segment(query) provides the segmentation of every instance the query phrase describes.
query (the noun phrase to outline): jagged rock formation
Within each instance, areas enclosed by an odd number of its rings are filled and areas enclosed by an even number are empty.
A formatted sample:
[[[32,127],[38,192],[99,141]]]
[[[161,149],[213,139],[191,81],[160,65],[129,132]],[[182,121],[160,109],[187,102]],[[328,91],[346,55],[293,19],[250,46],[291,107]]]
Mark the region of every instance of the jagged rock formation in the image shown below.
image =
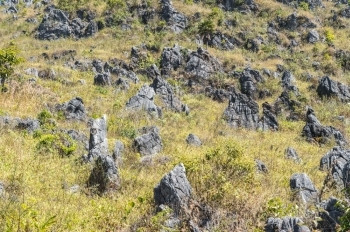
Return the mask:
[[[94,163],[94,166],[92,170],[87,183],[88,187],[97,189],[98,193],[102,194],[103,193],[116,190],[120,187],[121,183],[119,172],[117,167],[114,161],[110,156],[106,155],[107,156],[99,156]]]
[[[268,169],[264,162],[258,159],[255,160],[257,170],[264,173],[268,173]]]
[[[318,120],[314,113],[313,109],[309,107],[307,111],[306,116],[307,120],[302,132],[302,135],[307,138],[308,141],[316,141],[320,143],[325,143],[331,139],[335,139],[335,140],[339,145],[343,145],[347,143],[344,137],[340,131],[331,126],[323,126]]]
[[[159,95],[165,104],[167,108],[168,108],[176,112],[184,112],[188,115],[190,111],[187,105],[182,103],[176,96],[174,91],[171,85],[165,80],[159,77],[156,77],[153,82],[150,86],[154,89],[155,93]]]
[[[46,13],[42,21],[37,30],[37,38],[43,40],[55,40],[61,38],[71,37],[79,38],[91,36],[98,31],[97,23],[91,18],[87,17],[86,19],[83,14],[78,14],[77,13],[78,17],[72,20],[70,20],[65,12],[52,6],[46,7]]]
[[[317,202],[318,194],[317,190],[308,176],[304,173],[295,173],[297,174],[293,174],[290,180],[290,185],[291,189],[300,201],[304,203],[312,203]]]
[[[79,120],[85,120],[87,116],[86,113],[85,107],[83,101],[80,97],[76,97],[69,101],[62,104],[57,105],[56,108],[57,111],[62,111],[64,114],[66,119]]]
[[[263,114],[259,121],[258,126],[258,128],[264,131],[268,130],[277,131],[279,128],[279,126],[276,115],[272,106],[266,102],[262,104],[263,110]]]
[[[255,70],[248,68],[246,68],[241,74],[239,79],[241,88],[241,92],[249,97],[256,98],[258,93],[256,86],[256,84],[263,81],[263,79],[259,72]]]
[[[155,106],[154,100],[155,92],[153,88],[146,85],[143,85],[136,95],[130,98],[126,105],[126,108],[132,110],[136,111],[143,110],[150,114],[150,115],[154,115],[157,117],[161,117],[162,113],[161,109],[156,105]]]
[[[338,205],[339,201],[339,200],[333,197],[328,198],[330,199],[324,201],[320,203],[320,207],[324,210],[320,212],[320,216],[323,220],[318,223],[318,228],[322,231],[327,231],[331,232],[336,231],[338,227],[339,229],[340,219],[344,214],[344,210]]]
[[[134,149],[142,155],[144,156],[149,155],[153,155],[158,153],[162,150],[163,146],[160,135],[159,134],[159,130],[158,128],[153,126],[154,127],[143,127],[141,131],[142,135],[135,138],[133,145]]]
[[[197,51],[194,51],[190,53],[185,67],[185,72],[191,77],[191,81],[198,83],[201,83],[206,80],[212,75],[221,71],[222,71],[222,65],[217,59],[210,55],[207,51],[202,49],[203,48],[198,48]]]
[[[318,87],[317,88],[317,92],[320,97],[330,98],[331,97],[335,97],[344,102],[349,102],[350,100],[350,94],[349,87],[339,82],[337,82],[333,80],[329,77],[327,76],[323,76],[319,81]]]
[[[179,12],[173,7],[172,2],[171,0],[161,0],[161,16],[168,24],[171,29],[176,33],[181,33],[187,26],[187,19],[185,15]]]
[[[243,94],[239,93],[233,93],[230,98],[229,104],[224,113],[224,119],[233,127],[244,127],[250,129],[256,129],[259,122],[259,107],[257,103],[250,98]]]
[[[172,71],[176,71],[182,66],[184,62],[184,58],[182,52],[181,53],[182,48],[176,44],[171,48],[167,47],[163,49],[163,51],[161,57],[160,66],[161,70],[161,74],[166,76],[171,74]]]
[[[279,27],[287,30],[294,31],[298,29],[299,28],[316,28],[316,24],[314,24],[311,20],[306,17],[302,16],[298,16],[298,14],[296,13],[294,13],[290,15],[285,19],[280,19],[282,18],[277,19],[277,23],[279,24]]]
[[[123,142],[119,141],[118,139],[115,143],[114,149],[113,151],[113,155],[112,157],[116,160],[121,160],[125,148]]]

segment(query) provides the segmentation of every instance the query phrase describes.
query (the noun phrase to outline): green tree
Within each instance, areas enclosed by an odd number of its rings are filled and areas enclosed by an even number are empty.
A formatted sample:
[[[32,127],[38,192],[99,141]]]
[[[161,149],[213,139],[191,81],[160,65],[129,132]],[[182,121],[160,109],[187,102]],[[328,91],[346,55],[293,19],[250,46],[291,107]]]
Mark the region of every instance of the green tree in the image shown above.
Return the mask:
[[[22,58],[18,56],[19,51],[17,47],[13,44],[11,43],[9,46],[3,49],[0,49],[0,82],[3,92],[5,89],[5,82],[14,72],[14,66],[22,62]]]

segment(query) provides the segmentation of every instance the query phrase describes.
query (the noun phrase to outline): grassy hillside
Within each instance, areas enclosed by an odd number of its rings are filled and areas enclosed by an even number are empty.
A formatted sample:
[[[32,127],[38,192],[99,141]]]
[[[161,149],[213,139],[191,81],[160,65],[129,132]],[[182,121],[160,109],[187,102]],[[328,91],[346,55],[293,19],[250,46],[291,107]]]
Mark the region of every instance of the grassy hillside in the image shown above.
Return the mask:
[[[326,7],[313,10],[302,7],[294,8],[272,0],[256,0],[259,12],[244,14],[237,11],[229,12],[219,9],[214,1],[202,1],[198,3],[188,0],[173,0],[174,7],[190,19],[198,11],[201,15],[200,20],[190,20],[188,28],[182,33],[176,34],[167,29],[153,30],[165,24],[157,16],[145,26],[129,8],[141,1],[68,1],[59,0],[53,2],[62,9],[72,12],[77,9],[86,8],[96,12],[97,20],[103,20],[106,11],[130,23],[131,29],[125,31],[117,24],[100,30],[92,37],[79,39],[67,38],[50,41],[35,39],[35,31],[44,15],[44,6],[37,9],[19,4],[16,17],[3,11],[6,7],[0,7],[0,48],[5,48],[10,42],[16,45],[25,61],[15,67],[15,72],[6,84],[8,91],[0,93],[0,115],[25,118],[37,118],[40,113],[51,110],[55,104],[63,103],[77,96],[83,99],[89,117],[97,118],[107,114],[109,149],[113,149],[115,140],[121,140],[126,148],[119,168],[122,182],[120,190],[100,196],[93,194],[85,185],[93,166],[80,162],[80,157],[88,152],[79,146],[69,157],[62,157],[56,149],[42,150],[37,146],[44,137],[8,128],[0,128],[0,181],[6,185],[6,194],[0,201],[0,231],[161,231],[164,218],[156,212],[153,197],[153,189],[163,176],[179,163],[184,163],[196,199],[209,205],[215,212],[215,226],[211,231],[263,231],[267,217],[300,216],[305,214],[305,208],[292,197],[289,185],[291,174],[306,172],[320,191],[327,173],[319,170],[320,158],[334,146],[334,142],[321,145],[307,142],[301,135],[305,120],[288,121],[285,114],[278,116],[280,126],[279,131],[260,131],[229,127],[222,116],[229,101],[220,103],[188,87],[180,76],[174,72],[167,81],[178,90],[181,101],[188,105],[192,112],[188,116],[165,109],[161,118],[153,118],[142,112],[129,112],[124,106],[143,84],[153,82],[139,73],[140,83],[130,85],[129,91],[119,91],[113,86],[102,87],[94,85],[94,72],[73,70],[65,65],[66,59],[45,59],[42,54],[70,50],[76,50],[75,60],[99,59],[106,61],[115,58],[131,63],[131,48],[142,44],[151,45],[158,49],[148,52],[148,56],[143,65],[159,64],[162,49],[177,44],[192,51],[196,49],[195,37],[199,33],[198,26],[208,19],[213,21],[215,30],[235,35],[244,32],[246,38],[263,37],[265,42],[258,52],[249,51],[243,46],[227,51],[204,45],[208,52],[221,61],[226,71],[241,71],[248,66],[261,72],[265,68],[275,71],[278,64],[282,65],[296,77],[296,84],[303,98],[303,105],[300,110],[304,116],[306,105],[312,106],[322,124],[334,126],[348,136],[350,128],[349,124],[350,106],[335,99],[321,99],[316,92],[317,78],[326,75],[345,84],[350,84],[350,73],[341,66],[341,61],[335,57],[335,50],[350,50],[348,40],[350,19],[342,18],[345,28],[339,28],[328,22],[333,10],[338,11],[347,6],[333,2],[322,2]],[[313,45],[304,41],[307,31],[280,30],[284,41],[279,45],[268,40],[267,25],[278,17],[284,18],[295,12],[316,22],[321,40]],[[158,125],[164,146],[161,153],[146,159],[132,149],[132,144],[139,127]],[[52,112],[51,120],[55,121],[57,128],[74,129],[89,135],[89,126],[84,122],[66,120],[59,114]],[[273,94],[257,101],[260,106],[265,102],[273,103],[281,94],[282,88],[278,78],[269,77],[262,85]],[[56,81],[37,78],[35,82],[27,81],[32,77],[24,72],[27,68],[52,69],[56,72]],[[286,147],[295,147],[302,161],[299,165],[285,158]],[[190,132],[198,135],[204,144],[200,148],[187,145],[185,139]],[[238,79],[216,77],[218,85],[233,84],[239,89]],[[262,160],[270,170],[265,174],[255,170],[255,159]],[[331,188],[325,190],[323,200],[332,195],[343,199],[345,195]],[[233,163],[228,162],[230,148],[236,148],[241,156]],[[288,50],[289,39],[295,37],[301,43],[296,47]],[[236,22],[234,27],[224,27],[223,19],[231,19]],[[159,1],[149,0],[149,4],[159,10]],[[76,184],[80,186],[79,192],[72,193],[69,189]],[[39,23],[30,23],[25,20],[34,16]],[[219,152],[220,156],[209,160],[208,155]],[[315,77],[310,81],[305,79],[306,72]],[[321,64],[316,70],[312,65],[315,61]],[[340,115],[345,117],[344,122],[335,118]],[[164,104],[157,98],[158,105]],[[244,173],[239,172],[240,168],[245,169]],[[306,223],[313,225],[312,219]]]

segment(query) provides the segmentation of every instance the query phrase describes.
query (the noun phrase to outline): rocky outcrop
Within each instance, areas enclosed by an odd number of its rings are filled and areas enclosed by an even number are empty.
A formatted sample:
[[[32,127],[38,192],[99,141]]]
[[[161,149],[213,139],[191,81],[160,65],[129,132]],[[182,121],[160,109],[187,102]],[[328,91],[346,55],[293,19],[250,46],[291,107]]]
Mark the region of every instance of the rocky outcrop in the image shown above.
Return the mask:
[[[242,93],[247,95],[248,97],[257,98],[258,92],[256,86],[256,84],[262,82],[263,80],[263,78],[259,72],[255,70],[248,68],[246,68],[241,74],[239,78],[240,85],[241,87],[241,91]]]
[[[308,43],[315,43],[319,41],[320,39],[320,37],[317,31],[316,30],[312,30],[310,31],[309,31],[307,35],[307,39]]]
[[[350,100],[350,94],[349,87],[339,82],[337,82],[333,80],[329,77],[327,76],[323,76],[319,81],[318,87],[317,88],[317,92],[320,97],[328,98],[332,97],[336,97],[337,98],[343,102],[349,102]]]
[[[300,201],[306,204],[313,203],[317,202],[318,198],[318,194],[317,190],[312,182],[308,176],[304,173],[295,173],[297,174],[293,174],[290,180],[290,187],[293,192]]]
[[[174,31],[176,33],[181,33],[187,26],[187,19],[185,15],[179,12],[173,7],[172,2],[171,0],[161,0],[161,18],[163,18],[168,24],[172,31]]]
[[[162,113],[161,109],[154,103],[155,92],[153,88],[149,86],[145,85],[143,85],[136,95],[130,98],[126,105],[127,109],[137,111],[141,110],[145,111],[151,115],[153,115],[157,117],[161,117]]]
[[[279,128],[279,122],[278,124],[276,113],[274,112],[274,108],[269,104],[266,102],[262,104],[263,110],[263,114],[259,121],[258,126],[258,128],[264,131],[268,130],[277,131]]]
[[[286,231],[303,232],[311,232],[310,230],[307,226],[303,225],[303,221],[299,218],[295,217],[273,218],[272,218],[272,217],[267,220],[265,228],[265,232],[282,232]]]
[[[316,24],[311,21],[311,20],[304,16],[298,16],[297,13],[294,13],[290,15],[285,19],[278,18],[277,21],[277,22],[279,25],[279,27],[287,30],[294,31],[298,29],[299,28],[316,28]]]
[[[319,7],[323,7],[323,5],[322,0],[278,0],[278,1],[288,5],[296,8],[296,7],[300,6],[301,3],[303,3],[307,4],[308,8],[313,10]]]
[[[342,209],[339,205],[340,201],[334,197],[330,197],[329,199],[324,201],[320,203],[320,207],[322,210],[319,215],[322,219],[318,224],[318,228],[320,231],[329,232],[337,231],[337,227],[339,229],[340,219],[344,214],[344,209]]]
[[[254,0],[246,0],[242,1],[234,0],[222,0],[218,1],[222,6],[224,10],[229,11],[233,11],[235,10],[248,12],[251,11],[256,12],[258,9],[258,7]]]
[[[264,162],[258,159],[255,160],[257,170],[260,172],[264,173],[268,173],[268,169]]]
[[[108,192],[117,190],[120,187],[121,183],[120,175],[117,167],[112,157],[108,156],[99,156],[94,163],[94,166],[92,170],[88,180],[87,185],[90,188],[96,189],[100,194]]]
[[[307,111],[306,118],[307,118],[306,123],[302,131],[302,135],[309,141],[315,141],[319,143],[325,143],[329,141],[330,139],[334,139],[339,145],[343,145],[347,143],[343,135],[340,131],[335,128],[331,126],[323,126],[319,121],[315,115],[313,109],[309,107]]]
[[[98,73],[94,78],[94,85],[104,86],[108,86],[111,85],[111,81],[110,74],[108,73]]]
[[[183,164],[178,164],[173,170],[163,177],[159,184],[154,188],[154,198],[156,205],[165,205],[169,206],[173,210],[174,210],[176,214],[180,214],[180,213],[188,208],[188,205],[192,196],[192,188],[188,180],[187,180],[185,168]]]
[[[86,120],[86,116],[87,118],[85,107],[82,99],[78,97],[77,97],[65,103],[57,105],[56,108],[57,111],[62,111],[65,116],[66,119],[71,120]]]
[[[233,127],[242,127],[250,129],[256,129],[259,121],[259,107],[257,103],[250,98],[243,94],[239,93],[233,93],[230,98],[229,104],[224,113],[224,119]]]
[[[171,74],[172,71],[177,71],[183,64],[185,60],[181,51],[182,49],[181,47],[176,44],[171,48],[169,47],[164,48],[161,57],[160,66],[161,70],[161,74],[166,76]]]
[[[159,77],[156,77],[150,87],[154,88],[155,93],[160,96],[167,108],[168,108],[176,112],[184,112],[188,115],[190,111],[187,105],[182,103],[176,96],[172,86],[165,80]]]
[[[232,36],[219,32],[215,32],[209,36],[205,36],[203,39],[203,43],[212,47],[214,47],[218,49],[227,51],[228,50],[232,50],[236,47],[240,46],[241,44],[241,42]]]
[[[201,83],[209,78],[210,76],[222,71],[222,65],[217,59],[210,55],[207,51],[202,49],[203,48],[198,48],[197,51],[190,52],[187,62],[186,61],[185,71],[190,77],[192,82]]]
[[[124,146],[123,142],[122,142],[118,140],[115,143],[114,149],[113,151],[113,155],[112,157],[116,160],[121,160],[121,159],[123,155],[124,149],[125,149]]]
[[[134,149],[138,152],[143,156],[150,155],[154,155],[158,153],[162,150],[163,146],[161,138],[159,134],[159,130],[157,127],[153,126],[154,127],[145,127],[141,129],[141,135],[134,139],[133,145]]]
[[[90,18],[86,18],[78,14],[78,17],[72,20],[70,20],[66,13],[63,11],[54,7],[55,6],[50,6],[45,9],[45,14],[43,19],[37,30],[37,38],[43,40],[55,40],[61,38],[65,38],[70,37],[79,38],[91,36],[96,33],[97,33],[98,29],[97,24],[94,20]]]

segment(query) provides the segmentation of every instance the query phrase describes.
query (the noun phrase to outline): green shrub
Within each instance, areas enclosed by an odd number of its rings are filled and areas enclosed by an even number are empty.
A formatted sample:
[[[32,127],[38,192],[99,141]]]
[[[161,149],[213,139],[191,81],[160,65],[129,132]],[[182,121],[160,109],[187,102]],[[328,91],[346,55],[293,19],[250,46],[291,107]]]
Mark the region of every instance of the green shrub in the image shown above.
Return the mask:
[[[333,30],[331,29],[326,29],[325,32],[326,41],[329,43],[333,43],[335,39],[335,35]]]
[[[52,153],[57,152],[59,155],[64,156],[68,156],[72,155],[75,150],[77,149],[77,145],[75,141],[68,135],[64,133],[56,133],[52,134],[37,134],[38,137],[39,135],[39,141],[36,146],[36,149],[41,153]]]
[[[12,43],[9,46],[3,49],[0,49],[0,81],[2,89],[2,91],[5,91],[5,82],[14,72],[14,66],[18,64],[24,60],[18,56],[19,52],[18,48]]]
[[[306,2],[300,2],[299,7],[304,10],[307,11],[309,10],[309,4]]]

